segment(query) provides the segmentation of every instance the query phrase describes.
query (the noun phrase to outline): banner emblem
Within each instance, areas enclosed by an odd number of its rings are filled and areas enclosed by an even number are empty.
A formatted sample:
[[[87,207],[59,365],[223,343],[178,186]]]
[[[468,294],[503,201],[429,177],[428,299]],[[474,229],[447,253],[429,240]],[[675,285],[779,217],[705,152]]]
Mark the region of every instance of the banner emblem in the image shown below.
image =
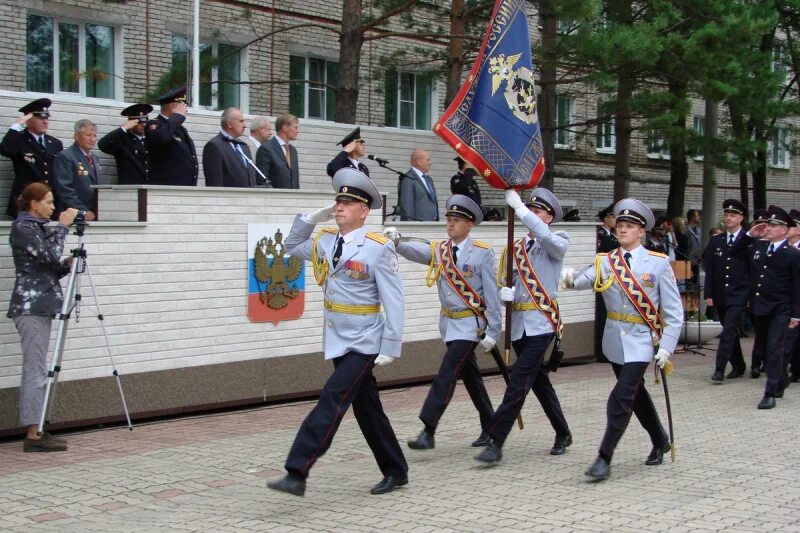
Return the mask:
[[[270,322],[277,323],[283,320],[298,319],[304,312],[305,265],[303,261],[295,257],[287,256],[283,242],[284,237],[279,227],[272,224],[248,224],[249,257],[248,262],[248,318],[254,322]]]

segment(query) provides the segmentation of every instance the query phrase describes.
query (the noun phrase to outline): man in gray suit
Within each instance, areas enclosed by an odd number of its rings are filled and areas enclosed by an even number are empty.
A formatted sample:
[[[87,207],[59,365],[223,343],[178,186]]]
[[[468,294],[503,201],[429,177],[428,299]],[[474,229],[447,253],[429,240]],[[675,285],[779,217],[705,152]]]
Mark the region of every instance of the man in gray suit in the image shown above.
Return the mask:
[[[431,164],[430,153],[422,149],[415,149],[411,156],[411,168],[400,181],[398,210],[402,220],[421,221],[439,221],[438,203],[435,187],[431,178],[428,174]]]
[[[89,187],[98,184],[100,180],[100,166],[96,156],[91,153],[97,142],[97,126],[87,118],[76,121],[74,128],[74,136],[75,142],[72,146],[58,154],[54,161],[55,187],[57,195],[59,212],[72,208],[86,211],[86,221],[96,220],[96,192]]]
[[[219,134],[208,141],[203,150],[203,168],[207,187],[252,187],[256,185],[256,174],[252,163],[250,151],[247,143],[238,139],[242,136],[246,127],[244,116],[239,109],[232,107],[224,111],[220,120],[222,129]]]
[[[298,118],[291,114],[282,114],[277,117],[275,123],[275,135],[258,149],[256,156],[256,164],[267,180],[267,185],[274,188],[293,189],[299,189],[299,175],[298,154],[296,148],[290,143],[296,140],[300,130]]]

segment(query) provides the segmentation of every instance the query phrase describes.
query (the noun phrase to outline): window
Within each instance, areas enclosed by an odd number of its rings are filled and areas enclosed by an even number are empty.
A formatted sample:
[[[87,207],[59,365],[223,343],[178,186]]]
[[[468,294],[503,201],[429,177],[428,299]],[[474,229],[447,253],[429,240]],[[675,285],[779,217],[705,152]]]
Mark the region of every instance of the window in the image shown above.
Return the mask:
[[[769,166],[776,168],[789,169],[789,155],[788,151],[789,145],[789,137],[787,128],[778,128],[772,136],[768,143],[768,160]]]
[[[647,157],[653,159],[670,159],[670,151],[668,142],[662,137],[651,134],[646,141],[647,153]]]
[[[791,82],[792,78],[790,70],[791,59],[790,58],[785,43],[781,42],[776,42],[773,47],[771,56],[770,70],[777,73],[781,73],[785,76],[783,82],[786,84]]]
[[[336,96],[335,91],[327,85],[335,86],[338,82],[338,62],[312,57],[290,56],[290,78],[294,80],[308,80],[304,82],[290,84],[289,105],[291,113],[301,118],[311,118],[325,120],[334,120],[336,103]]]
[[[431,128],[431,115],[434,96],[432,76],[427,74],[416,74],[393,71],[387,71],[385,82],[385,120],[387,126],[412,129],[426,130]]]
[[[611,154],[615,153],[615,143],[614,120],[612,119],[604,122],[599,122],[597,126],[596,149],[597,153],[607,153]],[[598,117],[602,117],[601,103],[598,103]]]
[[[705,132],[705,117],[695,115],[693,118],[693,130],[695,134],[698,139],[703,139]],[[695,154],[692,158],[698,161],[703,161],[704,157],[702,153]]]
[[[113,99],[121,89],[118,85],[115,59],[117,50],[115,28],[99,24],[70,22],[39,15],[28,14],[26,25],[26,89],[30,91],[52,93],[72,93],[90,97]]]
[[[200,83],[199,90],[200,106],[216,110],[232,107],[243,108],[243,90],[242,79],[244,51],[237,45],[222,43],[206,43],[200,42]],[[191,69],[191,43],[187,38],[180,36],[172,36],[172,59],[173,71],[185,82],[190,79]]]
[[[557,96],[556,103],[556,124],[555,147],[563,149],[574,149],[574,133],[568,129],[573,121],[574,103],[574,99],[570,97]]]

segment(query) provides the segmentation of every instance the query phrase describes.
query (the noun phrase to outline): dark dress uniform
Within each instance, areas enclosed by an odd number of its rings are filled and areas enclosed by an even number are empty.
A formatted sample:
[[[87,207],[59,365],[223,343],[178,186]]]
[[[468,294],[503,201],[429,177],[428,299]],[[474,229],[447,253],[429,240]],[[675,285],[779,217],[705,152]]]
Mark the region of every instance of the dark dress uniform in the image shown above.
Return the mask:
[[[787,365],[791,357],[799,328],[788,328],[791,318],[800,319],[800,250],[790,246],[786,240],[778,243],[759,241],[754,242],[751,268],[752,286],[752,306],[758,351],[764,354],[767,379],[763,400],[758,405],[759,409],[769,409],[775,407],[775,398],[781,398],[789,382]],[[769,210],[769,224],[785,224],[792,227],[795,223],[784,210],[776,206],[771,206]]]
[[[740,377],[744,374],[746,367],[739,339],[739,332],[743,315],[749,299],[751,286],[750,273],[750,258],[753,239],[747,235],[744,229],[740,228],[735,235],[725,231],[712,237],[703,254],[705,277],[704,293],[707,298],[711,298],[723,327],[717,352],[715,371],[712,381],[722,382],[726,365],[729,361],[733,369],[727,378]],[[728,200],[723,203],[723,211],[747,216],[746,207],[737,200]]]
[[[17,215],[16,199],[28,184],[35,182],[44,182],[53,187],[53,176],[52,165],[54,157],[64,149],[61,140],[47,134],[41,136],[42,141],[37,141],[36,137],[26,129],[11,127],[0,143],[0,154],[12,160],[14,179],[11,189],[7,210],[8,215],[13,218]],[[49,117],[50,99],[39,99],[18,110],[24,114],[32,113],[36,115]]]
[[[360,127],[357,127],[336,144],[342,146],[343,150],[336,155],[328,164],[326,170],[329,177],[333,178],[336,172],[343,168],[353,168],[360,171],[369,177],[369,171],[366,165],[359,161],[355,165],[348,155],[354,148],[354,143],[362,143],[364,142],[360,134]]]
[[[477,174],[475,170],[471,168],[465,168],[454,175],[450,181],[452,193],[467,196],[479,206],[481,205],[481,192],[474,178]]]
[[[149,165],[147,149],[145,145],[144,136],[140,137],[131,132],[120,127],[115,129],[104,136],[98,143],[98,149],[114,157],[116,161],[118,184],[143,184],[148,181]],[[135,104],[122,111],[121,115],[132,119],[147,120],[147,114],[153,110],[152,106],[145,104]]]
[[[151,184],[162,185],[196,186],[199,170],[195,146],[183,123],[186,117],[178,113],[172,113],[168,118],[160,114],[156,119],[148,122],[145,131],[145,145],[148,151],[150,166],[149,180]],[[175,101],[186,101],[186,86],[170,91],[159,97],[159,102],[162,106]]]

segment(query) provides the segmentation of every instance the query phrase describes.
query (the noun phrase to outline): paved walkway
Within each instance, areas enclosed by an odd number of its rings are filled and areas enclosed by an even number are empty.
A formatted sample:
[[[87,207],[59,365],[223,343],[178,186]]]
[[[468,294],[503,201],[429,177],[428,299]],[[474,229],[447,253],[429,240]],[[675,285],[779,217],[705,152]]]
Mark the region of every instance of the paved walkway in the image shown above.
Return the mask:
[[[552,376],[576,441],[563,457],[547,455],[554,435],[532,394],[523,411],[526,428],[510,434],[501,464],[486,468],[472,460],[476,450],[468,445],[479,433],[477,415],[461,385],[437,432],[435,451],[406,451],[410,469],[410,484],[388,495],[370,496],[369,489],[381,476],[351,414],[346,416],[328,454],[312,470],[305,499],[266,490],[265,479],[282,475],[282,464],[301,420],[310,409],[310,402],[142,425],[131,431],[120,429],[69,434],[70,452],[54,454],[22,454],[20,442],[0,444],[0,531],[138,532],[349,531],[359,532],[606,531],[622,532],[665,531],[800,532],[800,468],[797,443],[800,424],[800,386],[793,384],[773,411],[757,411],[765,379],[741,378],[720,386],[710,384],[714,351],[706,357],[688,354],[674,356],[678,368],[670,380],[677,440],[677,462],[650,468],[643,464],[650,447],[646,434],[634,420],[619,445],[612,466],[612,480],[598,484],[586,483],[583,471],[594,459],[605,425],[605,402],[614,379],[609,367],[598,364],[564,368]],[[416,417],[428,387],[387,390],[382,399],[400,440],[416,435],[422,426]],[[503,381],[496,376],[486,382],[495,405],[502,397]],[[663,414],[663,393],[648,373],[648,387]]]

